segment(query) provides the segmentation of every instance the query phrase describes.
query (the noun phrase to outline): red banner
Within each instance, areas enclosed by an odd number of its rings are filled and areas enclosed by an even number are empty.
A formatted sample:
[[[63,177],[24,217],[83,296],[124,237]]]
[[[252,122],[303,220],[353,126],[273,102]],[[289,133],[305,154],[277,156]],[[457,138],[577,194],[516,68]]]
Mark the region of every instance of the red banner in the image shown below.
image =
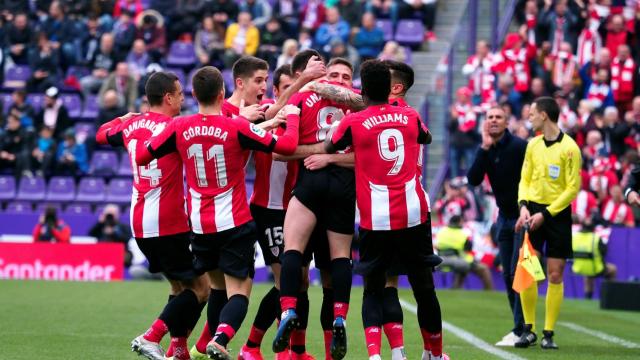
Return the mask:
[[[110,281],[123,279],[124,261],[124,244],[112,243],[105,243],[81,245],[71,244],[32,243],[25,244],[13,243],[0,243],[0,279],[56,280],[71,281]]]

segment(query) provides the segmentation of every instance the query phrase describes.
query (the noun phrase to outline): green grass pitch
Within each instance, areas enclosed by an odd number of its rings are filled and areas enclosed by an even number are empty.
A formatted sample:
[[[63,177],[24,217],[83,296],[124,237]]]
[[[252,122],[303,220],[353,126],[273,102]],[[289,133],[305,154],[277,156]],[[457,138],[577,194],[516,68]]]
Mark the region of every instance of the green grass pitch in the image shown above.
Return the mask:
[[[83,283],[24,281],[0,281],[0,359],[14,360],[29,359],[137,359],[136,355],[130,352],[129,345],[131,340],[145,330],[159,313],[167,297],[168,284],[160,282]],[[511,328],[505,294],[492,292],[438,291],[444,320],[471,333],[490,344],[494,344]],[[640,348],[630,349],[558,325],[556,332],[556,341],[561,349],[555,352],[543,351],[538,347],[522,350],[510,349],[506,350],[525,359],[640,359]],[[597,302],[566,300],[563,305],[560,320],[573,323],[639,344],[640,340],[640,313],[599,310]],[[349,349],[346,359],[367,359],[360,314],[362,288],[353,288],[350,315],[348,319]],[[320,360],[324,358],[322,334],[319,323],[319,309],[322,297],[320,287],[310,289],[311,316],[307,333],[308,350]],[[444,332],[445,351],[454,359],[492,359],[496,357],[480,350],[450,333]],[[422,343],[415,315],[405,311],[405,338],[408,360],[420,359]],[[241,330],[229,346],[235,355],[245,340],[260,299],[270,288],[266,285],[256,285],[252,293],[249,313]],[[274,328],[267,333],[262,347],[265,358],[273,359],[270,348]],[[202,317],[189,343],[191,346],[201,331],[204,321]],[[542,325],[544,297],[540,297],[537,322]],[[388,345],[383,337],[383,358],[390,359]],[[410,292],[403,289],[400,296],[405,300],[413,302]]]

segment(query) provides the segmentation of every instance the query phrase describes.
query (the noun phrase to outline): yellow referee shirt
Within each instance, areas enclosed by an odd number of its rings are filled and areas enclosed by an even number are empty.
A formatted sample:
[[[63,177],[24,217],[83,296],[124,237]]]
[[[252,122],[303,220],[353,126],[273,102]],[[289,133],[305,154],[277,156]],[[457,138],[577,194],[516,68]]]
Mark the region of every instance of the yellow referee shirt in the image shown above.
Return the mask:
[[[576,197],[581,187],[581,152],[574,140],[569,136],[561,132],[557,140],[549,142],[545,140],[543,135],[539,135],[530,141],[527,146],[519,186],[518,199],[519,203],[532,201],[539,204],[548,205],[546,209],[552,217],[569,206]]]

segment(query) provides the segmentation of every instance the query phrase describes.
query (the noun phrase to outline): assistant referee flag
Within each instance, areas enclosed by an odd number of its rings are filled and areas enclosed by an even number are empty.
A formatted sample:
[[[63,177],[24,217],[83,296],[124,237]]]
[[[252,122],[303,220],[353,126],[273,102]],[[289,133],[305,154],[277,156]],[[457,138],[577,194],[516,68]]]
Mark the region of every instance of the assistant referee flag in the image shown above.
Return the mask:
[[[519,257],[512,287],[515,291],[519,293],[527,289],[536,281],[540,281],[545,279],[545,275],[538,257],[530,241],[529,236],[528,229],[525,229],[524,241],[519,251]]]

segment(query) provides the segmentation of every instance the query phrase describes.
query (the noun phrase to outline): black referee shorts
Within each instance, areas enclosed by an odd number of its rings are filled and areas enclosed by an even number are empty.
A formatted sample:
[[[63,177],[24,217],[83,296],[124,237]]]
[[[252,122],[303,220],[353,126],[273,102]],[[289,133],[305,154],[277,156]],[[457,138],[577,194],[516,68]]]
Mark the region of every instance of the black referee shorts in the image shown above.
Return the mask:
[[[529,233],[532,245],[535,249],[548,258],[567,259],[573,257],[572,244],[572,228],[571,207],[569,206],[553,217],[545,220],[540,228]],[[527,208],[532,216],[543,211],[549,205],[545,205],[529,202]]]

